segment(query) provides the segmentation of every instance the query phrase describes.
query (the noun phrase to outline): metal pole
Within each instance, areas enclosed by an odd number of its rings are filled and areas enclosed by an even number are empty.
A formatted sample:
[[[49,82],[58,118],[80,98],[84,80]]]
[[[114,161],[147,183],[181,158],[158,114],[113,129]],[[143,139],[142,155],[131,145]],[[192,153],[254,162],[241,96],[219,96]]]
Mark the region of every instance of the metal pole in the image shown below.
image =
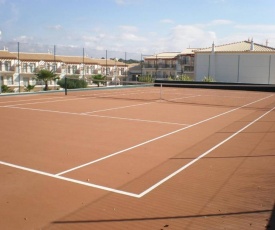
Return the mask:
[[[67,95],[67,77],[65,75],[65,95]]]
[[[142,59],[143,57],[141,52],[141,58],[140,62],[141,74],[140,76],[142,77]],[[136,76],[136,81],[138,81],[137,77]]]
[[[127,53],[125,51],[125,69],[124,73],[125,77],[125,81],[127,80],[126,69],[126,65],[127,67],[126,63],[127,57]]]
[[[84,59],[85,51],[83,47],[83,77],[82,75],[84,81],[85,72]]]
[[[18,61],[17,59],[18,63],[18,73],[19,87],[19,94],[20,92],[20,70],[19,57],[19,41],[18,44]]]
[[[106,81],[106,87],[107,85],[107,49],[106,52],[106,65],[105,69]]]

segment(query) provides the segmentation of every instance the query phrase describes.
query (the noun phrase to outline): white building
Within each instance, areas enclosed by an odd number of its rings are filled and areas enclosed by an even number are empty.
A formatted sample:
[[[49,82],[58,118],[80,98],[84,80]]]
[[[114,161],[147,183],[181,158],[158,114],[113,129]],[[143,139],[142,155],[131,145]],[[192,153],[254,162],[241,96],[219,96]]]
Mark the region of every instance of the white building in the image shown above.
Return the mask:
[[[206,76],[210,76],[218,82],[248,83],[267,84],[275,84],[275,48],[270,47],[254,43],[253,41],[245,41],[234,43],[218,46],[212,45],[212,47],[204,49],[199,49],[195,51],[195,81],[201,81]]]

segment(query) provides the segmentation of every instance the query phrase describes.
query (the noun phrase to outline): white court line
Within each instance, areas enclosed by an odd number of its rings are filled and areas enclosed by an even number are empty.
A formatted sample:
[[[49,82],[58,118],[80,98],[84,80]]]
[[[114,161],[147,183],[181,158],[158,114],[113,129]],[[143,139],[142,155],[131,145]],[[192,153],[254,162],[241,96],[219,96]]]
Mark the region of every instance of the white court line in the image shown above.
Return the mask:
[[[74,183],[79,184],[86,186],[95,188],[120,194],[138,198],[138,195],[133,193],[127,192],[121,190],[117,190],[112,188],[107,187],[81,181],[65,177],[60,176],[45,172],[17,165],[1,161],[0,160],[0,164],[3,165],[15,168],[26,171],[50,177]]]
[[[185,126],[188,124],[177,123],[160,121],[146,120],[130,118],[125,118],[108,116],[88,114],[83,113],[79,113],[67,112],[52,110],[41,109],[27,108],[22,107],[10,106],[6,107],[5,105],[5,108],[14,109],[28,110],[33,111],[46,112],[63,114],[76,115],[80,116],[84,116],[95,117],[112,119],[123,120],[135,121],[140,122],[157,123],[161,124],[165,124],[178,125]],[[2,107],[1,105],[0,107]]]
[[[84,115],[94,117],[98,117],[114,119],[123,120],[133,121],[144,122],[153,123],[164,124],[177,125],[186,126],[190,124],[187,124],[171,122],[160,121],[148,120],[139,119],[131,118],[116,117],[110,116],[98,115],[82,113]]]
[[[30,103],[18,104],[11,105],[1,106],[0,107],[10,107],[19,106],[24,105],[22,106],[26,105],[37,104],[47,103],[51,103],[63,101],[79,100],[84,100],[87,98],[75,98],[71,99],[67,99],[57,100],[52,101],[54,100],[49,101],[35,102]]]
[[[52,97],[49,98],[45,97],[47,98],[34,99],[26,100],[22,100],[8,101],[0,101],[0,103],[10,103],[10,102],[12,103],[17,102],[15,103],[19,102],[28,101],[32,101],[46,99],[56,99],[56,97],[50,98]],[[60,98],[65,98],[63,97],[57,97]],[[34,96],[36,95],[31,95]]]
[[[185,127],[179,129],[166,134],[160,136],[141,143],[131,147],[119,151],[106,156],[92,161],[75,167],[61,172],[55,175],[60,175],[79,169],[98,162],[109,158],[125,152],[136,148],[155,141],[171,135],[182,131],[187,129],[193,127],[211,120],[224,115],[232,112],[247,106],[258,102],[273,96],[274,95],[271,95],[266,97],[247,104],[228,111],[214,116]]]
[[[90,112],[86,112],[83,114],[87,114],[94,113],[107,111],[119,109],[132,107],[144,105],[156,103],[154,102],[147,102],[149,103],[144,103],[132,105],[124,106],[109,108],[110,109],[97,110]]]
[[[143,197],[145,195],[150,192],[154,189],[156,188],[179,173],[193,164],[219,147],[237,135],[262,118],[268,114],[275,109],[275,107],[274,107],[256,119],[251,122],[247,125],[236,132],[234,133],[230,136],[207,151],[202,154],[193,160],[176,171],[163,179],[143,192],[139,194],[139,198]]]

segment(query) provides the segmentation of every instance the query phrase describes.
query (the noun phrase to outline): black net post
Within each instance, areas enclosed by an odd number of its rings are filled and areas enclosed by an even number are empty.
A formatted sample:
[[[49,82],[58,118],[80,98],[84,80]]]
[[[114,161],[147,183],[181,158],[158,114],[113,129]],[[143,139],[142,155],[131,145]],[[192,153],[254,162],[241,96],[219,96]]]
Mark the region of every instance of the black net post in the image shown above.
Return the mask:
[[[65,95],[67,95],[67,77],[65,75]]]

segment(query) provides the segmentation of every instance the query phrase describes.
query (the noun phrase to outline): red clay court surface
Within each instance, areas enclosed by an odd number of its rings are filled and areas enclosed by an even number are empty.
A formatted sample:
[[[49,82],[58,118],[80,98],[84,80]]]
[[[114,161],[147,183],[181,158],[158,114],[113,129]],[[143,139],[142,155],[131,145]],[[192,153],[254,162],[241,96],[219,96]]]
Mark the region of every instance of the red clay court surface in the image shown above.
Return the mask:
[[[159,87],[134,88],[77,92],[44,94],[0,97],[0,147],[0,230],[19,230],[39,229],[54,230],[59,229],[146,229],[150,230],[207,229],[273,229],[275,188],[275,93],[174,88],[164,89],[161,93]],[[163,100],[157,100],[160,95]]]

